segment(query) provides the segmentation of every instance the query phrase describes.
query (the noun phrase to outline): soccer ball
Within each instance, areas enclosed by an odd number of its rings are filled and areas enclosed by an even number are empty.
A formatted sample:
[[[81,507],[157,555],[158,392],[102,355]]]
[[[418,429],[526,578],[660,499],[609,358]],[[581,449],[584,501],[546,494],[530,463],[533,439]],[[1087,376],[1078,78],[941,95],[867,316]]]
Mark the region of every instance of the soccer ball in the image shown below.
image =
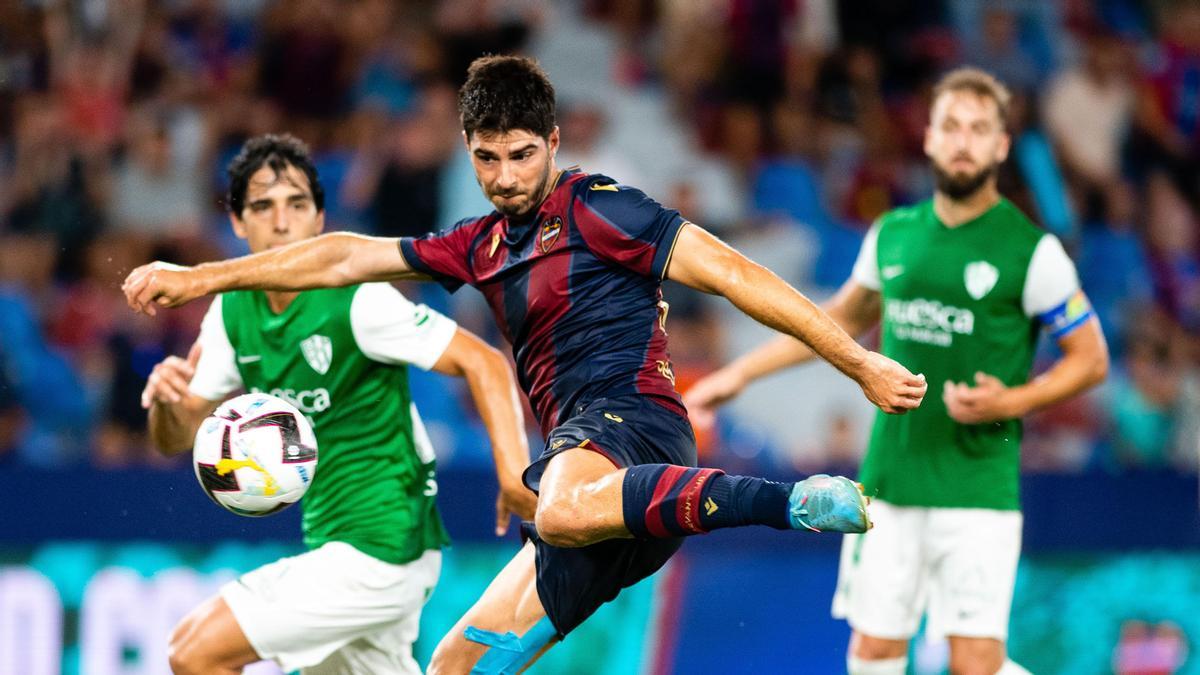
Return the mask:
[[[318,458],[315,435],[306,417],[292,405],[277,397],[261,393],[249,393],[226,401],[200,424],[193,446],[193,464],[196,476],[206,494],[218,505],[238,515],[257,517],[275,513],[298,501],[307,490],[315,474]]]

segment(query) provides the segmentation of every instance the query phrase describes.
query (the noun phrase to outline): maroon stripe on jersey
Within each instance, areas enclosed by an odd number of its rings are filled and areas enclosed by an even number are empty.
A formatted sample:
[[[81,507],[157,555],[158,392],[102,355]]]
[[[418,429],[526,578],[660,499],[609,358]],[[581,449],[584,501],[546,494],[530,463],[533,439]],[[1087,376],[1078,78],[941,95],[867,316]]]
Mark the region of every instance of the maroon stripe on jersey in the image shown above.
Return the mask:
[[[510,344],[512,343],[512,338],[503,309],[504,305],[504,293],[503,284],[499,282],[491,282],[477,286],[485,300],[493,312],[499,331]]]
[[[582,221],[579,226],[581,231],[585,232],[589,229],[602,228],[609,230],[614,238],[626,242],[637,242],[637,245],[629,245],[610,248],[606,246],[603,255],[617,262],[623,266],[644,276],[652,276],[651,266],[654,256],[646,254],[646,250],[655,248],[654,244],[644,242],[630,236],[588,205],[580,198],[574,199],[573,216],[578,221]],[[589,247],[595,248],[600,244],[595,241],[588,241]]]
[[[509,322],[509,316],[504,307],[504,282],[497,280],[480,280],[475,286],[483,294],[488,306],[492,308],[492,316],[496,317],[496,327],[500,329],[500,334],[512,345],[512,332]],[[497,241],[496,246],[492,247],[492,237],[482,237],[475,241],[475,249],[469,252],[470,256],[477,259],[485,256],[492,269],[502,269],[509,258],[509,249],[501,241]]]
[[[554,392],[558,361],[555,331],[561,321],[571,310],[573,305],[570,293],[570,275],[573,253],[566,249],[558,249],[550,254],[541,256],[529,267],[526,291],[526,325],[532,328],[526,337],[521,351],[529,355],[523,366],[531,384],[529,395],[537,413],[543,433],[548,433],[557,424],[562,399]]]
[[[512,336],[505,311],[504,296],[504,284],[500,281],[489,279],[485,280],[477,278],[476,288],[481,292],[492,311],[498,328],[507,341],[512,344]],[[486,259],[499,270],[507,260],[509,253],[508,248],[500,242],[496,242],[495,248],[492,247],[492,236],[482,236],[477,238],[473,249],[467,252],[471,259]],[[489,227],[488,232],[493,228]]]

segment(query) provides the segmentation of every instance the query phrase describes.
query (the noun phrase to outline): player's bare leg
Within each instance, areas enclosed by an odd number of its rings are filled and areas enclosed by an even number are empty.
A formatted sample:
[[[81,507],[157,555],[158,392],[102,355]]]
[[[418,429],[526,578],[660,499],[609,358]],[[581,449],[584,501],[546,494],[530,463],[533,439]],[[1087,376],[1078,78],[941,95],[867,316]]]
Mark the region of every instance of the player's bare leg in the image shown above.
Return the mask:
[[[605,456],[583,448],[573,448],[551,458],[541,479],[535,523],[539,537],[548,544],[561,547],[580,547],[608,539],[633,537],[624,522],[622,493],[626,470],[617,468]]]
[[[949,670],[954,675],[997,675],[1005,664],[1005,645],[1001,640],[989,638],[949,636],[950,658]]]
[[[492,647],[466,638],[466,632],[469,627],[502,635],[509,632],[522,637],[547,616],[537,595],[536,583],[535,550],[533,543],[527,543],[494,579],[481,597],[443,638],[436,648],[428,669],[429,675],[456,675],[469,672]],[[532,664],[557,641],[553,639],[529,659],[523,668]]]
[[[170,638],[169,649],[169,666],[175,675],[241,673],[243,667],[261,659],[251,645],[224,599],[218,595],[209,599],[189,613],[175,628]]]
[[[851,638],[847,666],[848,675],[903,675],[907,670],[909,641],[880,638],[853,631]]]

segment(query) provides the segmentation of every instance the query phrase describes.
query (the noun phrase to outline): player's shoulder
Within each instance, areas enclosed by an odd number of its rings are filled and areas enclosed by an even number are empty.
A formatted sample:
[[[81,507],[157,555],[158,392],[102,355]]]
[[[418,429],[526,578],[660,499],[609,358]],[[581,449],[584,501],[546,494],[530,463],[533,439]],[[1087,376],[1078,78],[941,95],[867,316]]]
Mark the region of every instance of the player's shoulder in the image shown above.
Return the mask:
[[[588,203],[619,203],[631,201],[637,202],[647,198],[645,192],[636,187],[621,183],[613,177],[597,173],[591,174],[580,172],[576,175],[570,177],[572,190],[577,197]]]
[[[393,324],[405,324],[409,322],[418,306],[388,282],[370,282],[359,285],[354,292],[346,315],[353,330],[365,326],[379,326]]]
[[[464,218],[438,231],[430,234],[437,236],[443,236],[462,231],[467,232],[477,232],[502,217],[498,212],[494,211],[485,215]]]
[[[663,207],[639,188],[621,183],[615,179],[603,174],[582,174],[572,182],[572,192],[576,202],[612,221],[629,218],[641,221],[647,214]]]
[[[1003,240],[1013,244],[1032,247],[1037,245],[1049,233],[1031,219],[1013,203],[1007,199],[1002,198],[1000,202],[996,207],[996,215],[994,227],[1001,236]]]
[[[927,200],[911,205],[898,207],[886,212],[877,218],[875,225],[879,230],[886,227],[890,230],[915,226],[927,222],[932,212],[932,200]]]
[[[452,241],[456,242],[455,246],[464,250],[468,253],[480,245],[480,242],[486,239],[497,223],[503,220],[503,215],[498,212],[494,211],[482,216],[474,216],[462,219],[440,230],[423,235],[419,239]]]

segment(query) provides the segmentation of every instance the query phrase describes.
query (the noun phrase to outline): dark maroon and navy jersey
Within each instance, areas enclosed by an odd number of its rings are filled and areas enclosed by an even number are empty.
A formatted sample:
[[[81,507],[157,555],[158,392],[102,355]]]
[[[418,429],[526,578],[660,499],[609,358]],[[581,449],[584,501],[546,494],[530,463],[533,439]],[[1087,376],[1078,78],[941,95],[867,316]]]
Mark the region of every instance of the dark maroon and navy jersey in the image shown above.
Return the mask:
[[[666,209],[639,190],[619,184],[605,176],[570,170],[560,173],[555,187],[534,215],[519,223],[497,213],[461,221],[446,231],[417,238],[402,238],[399,245],[408,264],[454,291],[465,283],[479,288],[493,311],[501,331],[513,346],[520,383],[532,403],[544,433],[565,421],[577,407],[599,398],[636,394],[647,395],[682,415],[686,414],[675,390],[665,331],[666,309],[660,287],[676,239],[685,221],[677,211]]]

